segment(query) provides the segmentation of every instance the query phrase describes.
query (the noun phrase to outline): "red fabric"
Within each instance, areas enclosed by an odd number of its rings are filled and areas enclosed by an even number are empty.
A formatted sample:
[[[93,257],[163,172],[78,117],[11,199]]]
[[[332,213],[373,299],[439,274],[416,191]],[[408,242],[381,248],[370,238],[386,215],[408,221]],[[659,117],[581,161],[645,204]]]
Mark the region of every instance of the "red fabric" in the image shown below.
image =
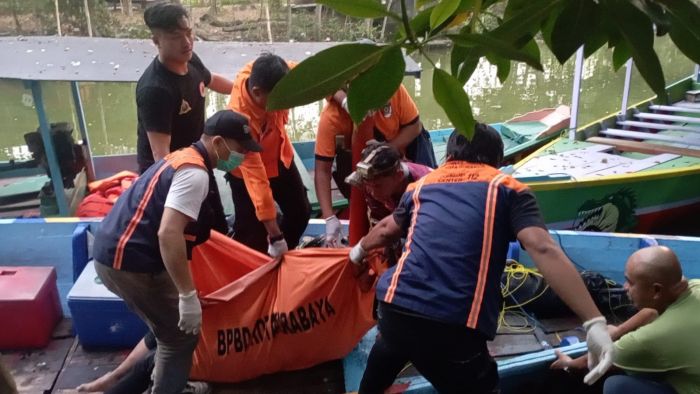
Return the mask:
[[[353,187],[351,189],[350,207],[349,242],[350,246],[354,246],[369,231],[369,220],[367,216],[367,206],[363,190],[361,188]],[[373,138],[374,122],[371,118],[366,118],[356,129],[353,133],[352,144],[352,170],[354,171],[357,163],[361,160],[361,153],[365,146],[367,141]]]
[[[237,382],[280,371],[302,369],[322,362],[345,357],[374,323],[371,312],[375,291],[362,292],[347,258],[349,250],[327,248],[295,250],[287,253],[279,260],[273,260],[213,231],[210,240],[194,249],[191,270],[204,307],[201,337],[194,355],[191,378],[217,382]]]
[[[138,175],[130,171],[123,171],[110,177],[92,182],[88,186],[88,190],[92,193],[83,198],[76,211],[76,216],[81,217],[103,217],[107,215],[120,195],[135,181]]]

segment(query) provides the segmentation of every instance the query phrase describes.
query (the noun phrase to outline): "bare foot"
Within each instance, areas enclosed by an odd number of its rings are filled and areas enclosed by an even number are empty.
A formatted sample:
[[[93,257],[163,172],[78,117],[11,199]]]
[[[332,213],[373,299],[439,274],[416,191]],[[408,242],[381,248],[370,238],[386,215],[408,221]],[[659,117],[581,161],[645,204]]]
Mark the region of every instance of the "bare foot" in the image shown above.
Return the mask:
[[[108,372],[99,378],[88,383],[82,384],[75,389],[79,392],[102,392],[107,390],[116,384],[118,379],[112,372]]]

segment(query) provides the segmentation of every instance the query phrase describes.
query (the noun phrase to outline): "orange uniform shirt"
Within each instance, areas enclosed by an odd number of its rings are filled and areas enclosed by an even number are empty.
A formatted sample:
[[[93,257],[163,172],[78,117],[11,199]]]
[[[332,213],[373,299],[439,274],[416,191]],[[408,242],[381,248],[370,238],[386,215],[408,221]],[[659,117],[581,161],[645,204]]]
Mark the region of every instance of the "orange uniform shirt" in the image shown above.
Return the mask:
[[[257,104],[249,93],[246,86],[254,62],[250,62],[240,70],[235,79],[228,108],[240,113],[248,118],[251,135],[262,146],[263,151],[259,153],[252,152],[247,154],[241,166],[232,171],[232,175],[243,179],[251,199],[255,207],[258,220],[270,220],[276,218],[276,211],[273,198],[268,179],[278,176],[278,164],[280,160],[286,168],[290,167],[294,157],[294,151],[290,140],[286,132],[286,124],[288,120],[288,110],[284,110],[268,112]],[[289,67],[293,67],[295,63],[289,62]]]
[[[377,111],[373,116],[374,128],[382,134],[387,141],[391,141],[397,137],[401,128],[414,123],[418,120],[418,110],[415,103],[404,86],[400,86],[387,105]],[[324,107],[321,113],[316,140],[315,154],[318,159],[332,160],[336,153],[336,147],[335,140],[337,135],[344,135],[349,142],[352,134],[353,126],[351,118],[339,104],[331,100]]]

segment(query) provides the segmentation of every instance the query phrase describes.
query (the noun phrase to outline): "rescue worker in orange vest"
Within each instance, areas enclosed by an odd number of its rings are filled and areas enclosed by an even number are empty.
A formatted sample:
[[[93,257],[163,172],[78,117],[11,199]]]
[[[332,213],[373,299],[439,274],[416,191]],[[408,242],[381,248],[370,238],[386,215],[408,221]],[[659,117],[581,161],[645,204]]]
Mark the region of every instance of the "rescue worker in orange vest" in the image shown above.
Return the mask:
[[[336,141],[341,140],[345,149],[350,149],[354,125],[347,111],[347,98],[345,92],[340,89],[325,105],[321,113],[316,140],[314,182],[316,192],[323,217],[326,222],[326,246],[338,246],[342,235],[340,223],[332,209],[331,182],[333,161],[336,160],[337,174],[334,178],[340,190],[344,190],[344,179],[350,172],[350,164],[343,162],[342,150],[337,149]],[[368,115],[374,126],[374,138],[378,141],[384,141],[396,148],[410,160],[414,159],[417,141],[423,131],[416,105],[402,84],[385,106],[376,111],[372,111]],[[434,154],[432,162],[419,163],[434,167]],[[348,169],[344,175],[342,171],[343,167]],[[345,161],[350,161],[349,156],[345,155]]]
[[[471,141],[455,130],[447,143],[447,163],[409,186],[396,210],[380,222],[351,250],[349,257],[357,273],[362,272],[367,251],[386,245],[404,235],[406,239],[400,261],[381,275],[376,286],[378,325],[381,333],[371,351],[359,390],[360,394],[383,393],[409,361],[442,393],[498,393],[498,371],[485,343],[496,335],[498,315],[502,301],[500,284],[510,240],[519,240],[549,284],[561,298],[585,323],[588,347],[594,367],[586,382],[593,381],[612,364],[613,346],[604,318],[596,307],[577,271],[548,233],[534,197],[528,187],[498,170],[503,154],[503,143],[497,131],[485,124],[477,124]]]
[[[216,112],[205,124],[203,136],[191,146],[171,153],[147,169],[117,201],[96,232],[94,246],[95,269],[99,277],[107,288],[122,298],[133,311],[144,321],[156,338],[157,345],[152,393],[180,394],[186,383],[192,363],[192,354],[198,342],[202,316],[201,306],[188,264],[193,247],[207,240],[212,229],[225,233],[227,226],[216,182],[213,175],[213,167],[228,172],[239,166],[246,152],[258,152],[262,149],[251,137],[245,117],[230,110]]]
[[[246,65],[236,76],[228,107],[248,117],[253,138],[263,147],[263,152],[250,154],[241,166],[226,176],[231,188],[235,208],[234,239],[256,250],[277,256],[292,248],[296,247],[308,223],[311,210],[307,195],[299,171],[294,162],[294,150],[286,130],[286,124],[288,120],[288,110],[266,111],[267,97],[279,80],[287,74],[291,65],[278,56],[271,54],[263,54],[253,62]],[[279,205],[282,215],[281,226],[278,225],[275,202]]]

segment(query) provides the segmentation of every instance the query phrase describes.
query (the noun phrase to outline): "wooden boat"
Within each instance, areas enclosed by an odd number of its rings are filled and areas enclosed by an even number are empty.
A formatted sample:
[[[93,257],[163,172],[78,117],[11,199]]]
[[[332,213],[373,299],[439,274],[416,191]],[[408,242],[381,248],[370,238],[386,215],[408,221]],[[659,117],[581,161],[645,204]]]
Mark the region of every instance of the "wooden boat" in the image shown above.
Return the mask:
[[[580,326],[580,321],[574,318],[561,319],[537,319],[536,323],[530,322],[516,330],[500,325],[496,339],[488,344],[490,351],[497,359],[502,393],[539,392],[538,387],[546,378],[549,366],[556,359],[552,347],[572,356],[582,355],[585,351],[585,333]],[[684,275],[689,278],[700,278],[700,265],[695,264],[697,254],[700,250],[700,238],[691,237],[581,232],[560,230],[550,232],[579,270],[596,271],[620,284],[624,283],[624,266],[629,255],[642,247],[657,243],[669,247],[678,255],[683,267]],[[377,334],[376,328],[369,332],[344,360],[345,391],[357,391],[372,346]],[[404,370],[395,381],[396,392],[415,394],[438,393],[415,369],[409,367]],[[527,266],[533,266],[528,254],[515,242],[508,255]],[[580,342],[559,347],[564,339],[573,343],[572,336],[577,338]],[[609,321],[614,320],[615,316],[608,316]]]
[[[583,127],[577,134],[584,140],[556,139],[515,165],[514,176],[527,182],[535,193],[546,222],[551,228],[584,230],[650,233],[656,232],[683,231],[684,218],[693,220],[700,207],[700,104],[681,101],[687,91],[696,89],[698,84],[689,78],[668,87],[667,92],[674,105],[656,105],[651,99],[631,106],[625,116],[611,115]]]
[[[61,301],[67,314],[66,297],[77,276],[73,267],[82,266],[88,257],[87,246],[90,241],[84,230],[99,225],[99,221],[74,218],[38,219],[0,219],[0,231],[3,241],[0,246],[4,266],[55,266],[57,274],[57,282]],[[693,263],[700,252],[700,238],[676,236],[659,236],[562,231],[551,231],[554,240],[560,244],[566,253],[579,269],[596,271],[620,283],[624,282],[623,269],[626,260],[631,253],[653,242],[670,247],[677,253],[683,265],[684,273],[688,278],[700,278],[700,266]],[[124,356],[124,352],[86,352],[77,345],[77,340],[64,328],[55,343],[34,355],[24,352],[5,354],[2,357],[12,370],[27,378],[27,387],[38,390],[39,384],[48,384],[42,390],[74,388],[77,384],[94,378],[111,369]],[[582,340],[582,332],[576,327],[581,323],[574,319],[562,319],[558,322],[542,320],[542,332],[505,332],[490,347],[498,354],[507,354],[498,358],[504,393],[513,392],[514,387],[542,378],[554,357],[551,349],[544,349],[543,341],[555,348],[562,341],[556,337],[578,336]],[[370,331],[352,352],[340,363],[332,362],[307,370],[277,374],[230,388],[247,388],[238,392],[263,392],[291,393],[290,386],[304,393],[305,384],[316,384],[314,392],[339,392],[356,390],[365,366],[367,356],[375,337],[375,331]],[[396,381],[410,393],[433,393],[432,387],[413,370],[409,369]],[[516,244],[512,244],[510,257],[527,266],[532,266],[527,253]],[[58,359],[51,368],[37,373],[35,365],[54,353]],[[322,233],[325,228],[322,220],[312,220],[306,234],[313,235]],[[561,348],[566,352],[573,355],[585,352],[585,345],[580,343]],[[511,325],[522,325],[516,319]],[[36,375],[47,375],[40,379]]]

